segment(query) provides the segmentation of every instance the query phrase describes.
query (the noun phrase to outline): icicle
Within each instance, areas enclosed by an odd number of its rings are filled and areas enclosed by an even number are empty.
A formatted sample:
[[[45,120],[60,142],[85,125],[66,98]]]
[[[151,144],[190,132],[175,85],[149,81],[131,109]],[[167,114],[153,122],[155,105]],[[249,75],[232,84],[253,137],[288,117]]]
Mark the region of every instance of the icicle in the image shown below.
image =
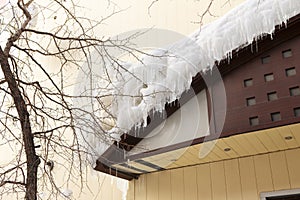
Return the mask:
[[[130,164],[130,159],[128,157],[127,161],[128,167]]]
[[[166,52],[176,52],[176,55],[162,58],[147,56],[142,57],[143,63],[125,63],[128,67],[129,72],[132,72],[141,78],[141,82],[135,80],[130,73],[125,73],[120,77],[116,77],[110,89],[109,94],[113,95],[112,106],[110,111],[112,115],[116,117],[116,126],[113,131],[119,134],[130,130],[134,127],[135,133],[135,137],[139,135],[139,131],[144,129],[147,124],[147,117],[151,111],[161,112],[160,116],[164,116],[164,104],[169,101],[171,106],[176,106],[175,100],[179,98],[189,87],[193,76],[200,72],[205,72],[213,67],[215,63],[224,60],[229,63],[233,56],[233,51],[240,49],[250,44],[252,52],[256,43],[256,52],[258,49],[258,40],[268,34],[273,40],[275,25],[287,26],[287,20],[292,17],[300,13],[300,0],[247,0],[234,9],[210,24],[201,27],[201,29],[190,35],[188,39],[179,41],[166,48]],[[182,56],[186,58],[191,58],[193,63],[197,63],[197,69],[190,67],[188,62],[183,62]],[[134,99],[129,96],[143,95],[142,103],[137,106]],[[99,138],[91,137],[87,140],[96,148],[96,142]],[[149,54],[160,55],[165,53],[160,50],[155,50]],[[97,153],[101,155],[106,149],[103,148],[98,148]],[[163,88],[167,88],[171,92],[160,93]],[[116,71],[113,69],[108,69],[110,73]],[[147,87],[143,86],[143,82],[147,84]],[[194,54],[199,55],[194,58]],[[156,92],[156,95],[150,95]],[[153,112],[151,116],[155,116]],[[124,152],[124,158],[126,157]]]
[[[116,179],[117,183],[117,187],[122,193],[122,200],[126,200],[127,193],[129,186],[129,182],[126,180],[120,179]]]
[[[259,49],[258,44],[258,39],[254,40],[256,41],[256,51],[257,53]]]

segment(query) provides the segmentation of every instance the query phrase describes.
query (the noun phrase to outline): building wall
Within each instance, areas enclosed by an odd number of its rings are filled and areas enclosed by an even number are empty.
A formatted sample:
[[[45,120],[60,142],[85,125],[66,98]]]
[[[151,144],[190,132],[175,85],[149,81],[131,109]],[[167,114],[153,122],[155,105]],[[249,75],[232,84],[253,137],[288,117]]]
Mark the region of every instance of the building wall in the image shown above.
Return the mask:
[[[300,95],[290,95],[290,88],[300,88],[300,51],[299,47],[300,43],[300,36],[297,36],[276,46],[244,64],[231,71],[223,77],[227,99],[227,105],[226,118],[224,127],[220,126],[218,118],[216,120],[216,126],[220,127],[223,134],[227,135],[263,129],[298,122],[299,118],[294,113],[294,109],[300,107]],[[219,98],[214,98],[214,111],[216,117],[224,111],[217,107],[224,100]],[[212,87],[212,92],[211,96],[217,96],[220,90],[217,85]],[[278,113],[280,117],[278,120],[272,120],[272,113]],[[251,118],[256,118],[258,122],[254,124],[249,123]],[[294,70],[294,74],[286,75],[289,68]],[[251,80],[251,85],[245,87],[245,81]],[[272,75],[272,79],[268,81],[264,78],[268,75]],[[248,106],[247,99],[256,101]],[[275,94],[275,98],[269,100],[269,94]],[[291,53],[286,57],[283,54],[287,52]]]
[[[159,28],[166,29],[187,35],[193,32],[200,27],[199,23],[193,23],[199,21],[200,16],[206,9],[209,4],[210,0],[203,0],[199,1],[193,0],[172,0],[158,1],[153,5],[148,14],[148,8],[154,1],[150,0],[142,1],[129,0],[131,1],[116,0],[117,8],[125,10],[107,20],[104,24],[94,31],[101,38],[102,35],[109,36],[113,36],[124,32],[142,28]],[[73,192],[72,198],[77,199],[101,199],[110,200],[114,199],[118,200],[122,199],[122,192],[118,189],[116,181],[112,177],[95,172],[93,173],[87,172],[81,175],[88,181],[84,185],[83,189],[78,186],[79,182],[71,182],[68,184],[64,184],[66,176],[65,175],[69,165],[64,163],[60,163],[55,165],[53,173],[56,179],[60,179],[61,186],[61,190],[68,189]],[[214,16],[208,14],[203,18],[203,23],[207,23],[214,20],[223,15],[231,9],[245,0],[214,0],[210,11]],[[91,1],[81,1],[79,6],[85,6],[88,10],[85,16],[99,20],[112,12],[108,9],[108,3],[114,3],[110,1],[100,2],[97,0]],[[5,146],[0,146],[0,164],[7,163],[14,155],[8,156],[13,153]],[[49,58],[39,58],[41,63],[51,63],[50,71],[56,71],[56,66],[60,66],[57,61]],[[1,199],[18,199],[12,194],[1,195]],[[46,199],[50,192],[40,189],[39,193],[43,193]],[[53,159],[57,162],[59,155],[55,155]],[[72,178],[79,181],[77,176]],[[35,72],[36,78],[40,75]],[[42,19],[41,23],[45,23]],[[61,199],[65,199],[63,196]]]
[[[260,192],[265,192],[300,188],[300,161],[299,157],[300,153],[300,148],[266,154],[252,156],[222,161],[188,167],[181,168],[143,175],[139,179],[130,182],[127,200],[217,200],[260,200]]]
[[[95,200],[99,199],[108,200],[123,200],[123,195],[126,195],[126,180],[119,179],[115,177],[95,171],[90,167],[82,168],[82,174],[79,174],[79,167],[75,162],[72,167],[77,168],[72,170],[72,174],[70,177],[70,163],[58,159],[62,159],[59,156],[55,155],[53,160],[54,162],[54,167],[51,172],[53,180],[58,188],[56,189],[52,187],[46,175],[49,172],[47,168],[43,168],[43,163],[40,165],[38,177],[38,200],[52,199],[63,200],[69,199],[84,200]],[[0,159],[1,173],[7,163],[12,159],[14,155],[10,151],[0,148]],[[23,199],[23,192],[22,194],[15,192],[19,190],[8,192],[0,193],[0,200],[6,200],[10,199],[12,200],[19,199]],[[71,193],[70,194],[69,198],[65,197],[61,194],[59,194],[57,190],[65,194]],[[54,197],[48,198],[52,194],[56,194],[55,199]],[[46,174],[44,170],[47,170]]]
[[[101,1],[101,5],[98,0],[92,0],[88,1],[81,1],[79,5],[89,8],[89,9],[85,16],[96,19],[100,19],[105,16],[111,14],[112,11],[123,10],[107,20],[106,19],[104,24],[95,29],[100,35],[111,36],[122,33],[123,32],[130,31],[142,28],[159,28],[177,32],[185,35],[189,35],[200,27],[199,21],[201,21],[201,15],[205,14],[202,19],[202,23],[205,24],[215,20],[222,16],[230,10],[246,0],[214,0],[210,6],[211,0],[165,0],[161,1],[147,0],[142,1],[130,0]],[[205,12],[209,6],[210,13]],[[115,7],[112,5],[118,5]]]

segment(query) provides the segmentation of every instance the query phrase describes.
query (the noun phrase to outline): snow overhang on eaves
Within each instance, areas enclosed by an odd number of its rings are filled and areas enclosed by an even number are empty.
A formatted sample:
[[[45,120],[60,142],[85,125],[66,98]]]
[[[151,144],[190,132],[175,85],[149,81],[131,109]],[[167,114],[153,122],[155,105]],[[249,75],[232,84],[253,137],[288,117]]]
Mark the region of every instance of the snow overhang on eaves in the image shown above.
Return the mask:
[[[131,156],[124,156],[124,151],[129,151],[141,141],[146,136],[163,121],[179,109],[181,104],[182,105],[188,101],[196,94],[207,87],[202,76],[208,76],[210,73],[203,74],[199,72],[193,79],[190,90],[182,94],[181,98],[173,103],[165,105],[166,114],[163,117],[160,112],[151,114],[151,120],[146,127],[140,130],[139,135],[141,137],[134,137],[136,129],[134,128],[127,133],[121,136],[121,141],[116,142],[107,149],[98,159],[96,164],[95,170],[99,171],[129,180],[136,178],[138,178],[139,174],[135,173],[122,172],[111,167],[110,166],[120,163],[125,163],[129,160],[142,158],[135,155]],[[221,74],[223,76],[230,72],[236,68],[241,66],[256,57],[278,45],[284,42],[300,35],[300,16],[299,14],[289,19],[285,26],[277,26],[272,36],[268,35],[264,37],[252,44],[240,49],[237,49],[232,52],[232,56],[230,60],[226,59],[223,60],[217,64],[217,68]],[[203,138],[196,138],[195,140],[186,142],[186,144],[190,144],[195,145],[203,142]],[[156,153],[167,152],[161,149],[160,149],[146,153],[143,153],[143,156],[152,155]],[[170,151],[185,147],[184,143],[177,146],[176,145],[171,148],[165,147]],[[226,137],[222,132],[219,138]],[[210,139],[214,139],[213,135]],[[240,134],[239,132],[234,134]]]

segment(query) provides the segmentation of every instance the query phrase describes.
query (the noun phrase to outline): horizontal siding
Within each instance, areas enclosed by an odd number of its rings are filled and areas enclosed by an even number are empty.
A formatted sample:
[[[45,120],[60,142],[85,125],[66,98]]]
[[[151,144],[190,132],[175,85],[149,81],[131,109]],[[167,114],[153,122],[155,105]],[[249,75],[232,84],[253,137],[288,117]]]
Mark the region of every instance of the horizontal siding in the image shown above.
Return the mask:
[[[169,170],[143,175],[137,180],[132,181],[130,191],[128,194],[128,199],[137,200],[189,200],[193,199],[214,200],[259,200],[259,196],[261,192],[266,192],[279,190],[300,188],[300,148],[292,149],[265,154],[227,160],[197,165],[192,167],[187,167]]]

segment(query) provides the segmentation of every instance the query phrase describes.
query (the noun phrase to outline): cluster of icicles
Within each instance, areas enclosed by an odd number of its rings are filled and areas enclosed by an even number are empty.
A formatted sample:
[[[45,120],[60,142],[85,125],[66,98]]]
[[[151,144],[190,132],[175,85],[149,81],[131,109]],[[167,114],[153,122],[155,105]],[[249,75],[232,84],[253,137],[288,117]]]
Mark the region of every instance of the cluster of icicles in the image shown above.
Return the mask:
[[[296,0],[248,0],[211,24],[202,27],[194,33],[182,40],[162,49],[153,50],[148,56],[144,55],[141,59],[141,62],[131,63],[125,63],[124,66],[129,70],[122,73],[122,77],[117,79],[113,84],[113,90],[110,91],[113,98],[110,108],[110,113],[117,118],[109,132],[114,134],[114,140],[118,140],[120,135],[129,130],[135,126],[139,127],[144,124],[150,111],[163,111],[165,103],[169,103],[179,98],[183,92],[189,89],[193,77],[199,72],[205,72],[212,68],[216,62],[218,62],[231,56],[232,51],[243,47],[252,43],[263,36],[273,33],[277,25],[281,26],[285,26],[288,19],[296,15],[300,12],[300,1]],[[99,142],[97,138],[89,134],[86,139],[99,156],[104,152],[109,145]]]

